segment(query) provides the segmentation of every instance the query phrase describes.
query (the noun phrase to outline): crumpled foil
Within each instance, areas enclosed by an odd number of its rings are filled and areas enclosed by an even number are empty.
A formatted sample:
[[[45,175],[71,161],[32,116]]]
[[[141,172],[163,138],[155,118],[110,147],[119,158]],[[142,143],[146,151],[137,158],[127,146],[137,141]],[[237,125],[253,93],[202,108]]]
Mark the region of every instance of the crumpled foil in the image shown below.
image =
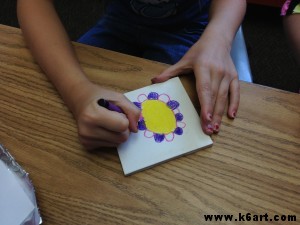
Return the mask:
[[[14,173],[17,177],[20,184],[27,195],[32,202],[35,207],[35,209],[32,213],[32,214],[27,217],[22,225],[35,225],[42,224],[42,219],[40,215],[39,210],[37,206],[37,203],[35,194],[35,190],[33,185],[29,178],[29,174],[17,163],[13,157],[4,146],[0,144],[0,161],[4,162],[8,169]]]

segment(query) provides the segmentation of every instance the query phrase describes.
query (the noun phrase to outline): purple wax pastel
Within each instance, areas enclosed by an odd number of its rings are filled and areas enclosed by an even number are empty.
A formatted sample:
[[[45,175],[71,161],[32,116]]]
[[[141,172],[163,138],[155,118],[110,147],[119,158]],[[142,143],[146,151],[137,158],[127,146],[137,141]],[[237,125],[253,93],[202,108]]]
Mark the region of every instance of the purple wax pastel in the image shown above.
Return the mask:
[[[109,110],[121,113],[124,113],[121,108],[117,106],[110,102],[108,102],[107,110],[108,108]]]

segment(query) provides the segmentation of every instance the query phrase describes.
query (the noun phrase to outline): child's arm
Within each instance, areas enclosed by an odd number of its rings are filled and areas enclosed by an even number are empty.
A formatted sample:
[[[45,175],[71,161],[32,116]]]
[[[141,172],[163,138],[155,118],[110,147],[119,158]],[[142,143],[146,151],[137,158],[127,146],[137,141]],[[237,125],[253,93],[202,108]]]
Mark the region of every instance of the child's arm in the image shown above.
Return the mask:
[[[190,49],[178,63],[170,67],[152,81],[157,82],[162,82],[176,75],[188,73],[193,71],[196,78],[196,86],[201,107],[201,115],[202,127],[205,133],[210,134],[214,132],[218,132],[220,127],[222,117],[228,98],[230,95],[228,113],[229,118],[234,118],[237,112],[239,101],[239,85],[238,76],[230,54],[231,46],[237,30],[241,23],[245,14],[246,4],[246,0],[213,0],[210,10],[210,19],[207,27],[201,37]]]
[[[54,8],[52,0],[18,0],[17,5],[18,19],[25,38],[33,54],[40,66],[57,89],[77,121],[79,136],[82,143],[87,149],[91,149],[103,146],[115,146],[126,140],[129,134],[129,130],[136,132],[137,130],[136,126],[139,116],[139,110],[121,94],[106,90],[92,83],[88,80],[80,66],[67,34]],[[111,112],[97,105],[98,98],[104,98],[113,102],[122,108],[126,115],[115,112]]]
[[[290,48],[294,54],[295,59],[299,66],[300,66],[300,13],[296,13],[294,14],[288,15],[283,18],[283,26],[287,39],[288,43]]]

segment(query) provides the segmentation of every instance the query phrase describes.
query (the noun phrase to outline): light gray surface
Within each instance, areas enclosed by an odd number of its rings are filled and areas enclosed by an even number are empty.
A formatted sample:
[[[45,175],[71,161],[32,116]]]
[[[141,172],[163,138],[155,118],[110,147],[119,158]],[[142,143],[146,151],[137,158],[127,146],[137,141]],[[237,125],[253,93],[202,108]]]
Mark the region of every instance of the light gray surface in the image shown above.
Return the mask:
[[[237,70],[239,77],[240,80],[253,83],[252,76],[248,56],[243,33],[242,28],[241,26],[238,30],[235,38],[232,45],[231,54],[232,58]]]

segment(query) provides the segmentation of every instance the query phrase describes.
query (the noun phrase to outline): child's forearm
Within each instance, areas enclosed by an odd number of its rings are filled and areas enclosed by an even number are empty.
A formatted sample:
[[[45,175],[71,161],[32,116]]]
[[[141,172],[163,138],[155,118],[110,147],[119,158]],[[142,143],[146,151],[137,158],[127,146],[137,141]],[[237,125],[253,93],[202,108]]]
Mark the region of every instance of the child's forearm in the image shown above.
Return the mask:
[[[18,0],[17,9],[19,22],[25,38],[33,55],[43,70],[59,92],[70,109],[73,110],[74,104],[72,99],[76,99],[75,95],[77,91],[73,91],[76,86],[89,82],[85,76],[79,64],[70,41],[63,26],[58,17],[55,11],[52,0]]]
[[[235,36],[236,32],[242,21],[244,17],[246,9],[246,0],[212,0],[209,16],[209,23],[204,33],[209,33],[214,36],[221,38],[227,43],[229,48],[230,48],[233,40]]]

